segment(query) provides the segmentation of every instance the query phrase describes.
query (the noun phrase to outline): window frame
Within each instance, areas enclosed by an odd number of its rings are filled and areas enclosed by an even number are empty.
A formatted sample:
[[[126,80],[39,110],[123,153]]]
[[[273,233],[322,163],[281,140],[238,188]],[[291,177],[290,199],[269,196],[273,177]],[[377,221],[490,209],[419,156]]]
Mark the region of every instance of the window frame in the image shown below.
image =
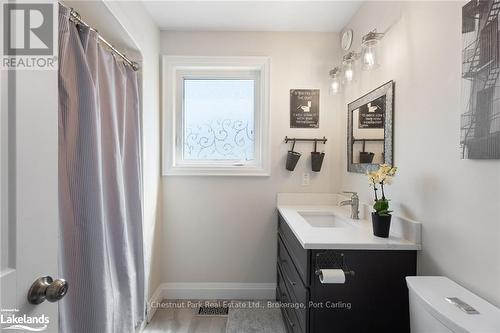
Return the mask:
[[[163,82],[162,97],[163,111],[162,134],[162,176],[270,176],[270,151],[269,146],[270,130],[269,117],[270,59],[266,57],[209,57],[187,56],[163,56]],[[250,79],[255,80],[255,114],[254,118],[255,152],[254,163],[241,164],[241,161],[202,161],[184,160],[182,156],[184,145],[184,120],[183,99],[184,79]]]

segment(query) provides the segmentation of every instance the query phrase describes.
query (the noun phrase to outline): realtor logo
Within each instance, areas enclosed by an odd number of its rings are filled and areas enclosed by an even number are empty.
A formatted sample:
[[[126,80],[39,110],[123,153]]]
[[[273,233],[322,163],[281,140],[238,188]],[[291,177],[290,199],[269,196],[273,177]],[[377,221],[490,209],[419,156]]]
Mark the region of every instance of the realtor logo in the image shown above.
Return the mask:
[[[9,56],[36,55],[52,55],[54,46],[53,19],[53,4],[41,3],[35,4],[29,3],[19,4],[9,3],[4,5],[3,15],[4,29],[4,34],[3,38],[4,42],[4,55]]]
[[[0,69],[53,70],[57,69],[57,57],[58,49],[57,44],[56,7],[52,1],[31,3],[23,0],[12,3],[4,3],[0,8],[1,12],[0,17],[1,22],[0,27],[2,31],[0,35],[3,40],[0,43]]]
[[[45,331],[48,329],[50,322],[50,318],[44,314],[34,316],[32,315],[21,314],[20,309],[0,309],[0,331],[18,331],[41,332]]]

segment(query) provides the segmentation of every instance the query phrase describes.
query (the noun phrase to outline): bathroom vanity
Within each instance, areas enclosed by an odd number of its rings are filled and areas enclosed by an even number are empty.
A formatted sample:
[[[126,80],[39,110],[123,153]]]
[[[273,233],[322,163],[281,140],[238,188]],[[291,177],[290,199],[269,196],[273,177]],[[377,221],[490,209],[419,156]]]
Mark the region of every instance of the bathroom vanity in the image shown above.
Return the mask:
[[[394,217],[390,238],[385,239],[373,236],[370,221],[364,219],[369,209],[363,205],[360,220],[349,219],[349,210],[338,206],[338,202],[346,198],[335,194],[278,194],[278,231],[277,282],[276,297],[282,304],[282,313],[288,333],[375,332],[409,332],[408,292],[404,277],[416,275],[416,251],[420,249],[420,224],[415,222]],[[319,270],[342,269],[345,273],[345,283],[322,283],[319,278]]]

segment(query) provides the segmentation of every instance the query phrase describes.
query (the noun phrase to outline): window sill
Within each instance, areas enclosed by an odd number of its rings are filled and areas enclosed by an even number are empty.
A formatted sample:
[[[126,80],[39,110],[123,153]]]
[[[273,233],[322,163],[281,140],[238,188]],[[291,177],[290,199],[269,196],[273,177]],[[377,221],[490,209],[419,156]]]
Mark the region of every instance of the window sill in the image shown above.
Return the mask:
[[[241,177],[266,177],[270,176],[270,171],[266,169],[262,168],[254,167],[230,167],[232,166],[224,167],[192,167],[181,166],[177,167],[171,167],[163,171],[163,176],[223,176],[234,177],[232,176]]]

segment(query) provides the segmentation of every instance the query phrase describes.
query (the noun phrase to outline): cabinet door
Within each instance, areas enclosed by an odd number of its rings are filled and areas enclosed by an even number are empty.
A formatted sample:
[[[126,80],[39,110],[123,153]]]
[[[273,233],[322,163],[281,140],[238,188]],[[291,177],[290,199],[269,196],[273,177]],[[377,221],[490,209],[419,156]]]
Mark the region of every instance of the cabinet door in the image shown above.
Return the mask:
[[[277,300],[283,304],[281,310],[285,326],[288,333],[305,333],[306,331],[301,324],[299,316],[300,314],[297,310],[292,307],[288,307],[295,303],[288,289],[281,269],[278,264],[277,285]]]
[[[313,267],[318,268],[339,268],[343,266],[355,272],[354,276],[347,275],[345,284],[322,284],[317,276],[312,272],[311,291],[311,299],[316,307],[310,307],[310,319],[313,333],[331,333],[334,326],[336,332],[356,333],[375,332],[393,332],[404,333],[410,331],[409,326],[408,293],[404,277],[416,274],[416,256],[415,251],[399,251],[347,250],[343,251],[331,250],[328,251],[313,251],[312,259]],[[332,260],[318,260],[318,254],[331,256]],[[337,260],[343,255],[343,260]]]
[[[299,273],[294,264],[292,258],[282,242],[280,237],[278,237],[278,264],[280,268],[288,288],[294,301],[302,303],[307,305],[308,295],[308,290],[304,285]]]
[[[309,286],[309,276],[308,272],[309,266],[309,251],[304,249],[284,219],[279,214],[278,228],[278,232],[293,261],[294,264],[305,286]]]

